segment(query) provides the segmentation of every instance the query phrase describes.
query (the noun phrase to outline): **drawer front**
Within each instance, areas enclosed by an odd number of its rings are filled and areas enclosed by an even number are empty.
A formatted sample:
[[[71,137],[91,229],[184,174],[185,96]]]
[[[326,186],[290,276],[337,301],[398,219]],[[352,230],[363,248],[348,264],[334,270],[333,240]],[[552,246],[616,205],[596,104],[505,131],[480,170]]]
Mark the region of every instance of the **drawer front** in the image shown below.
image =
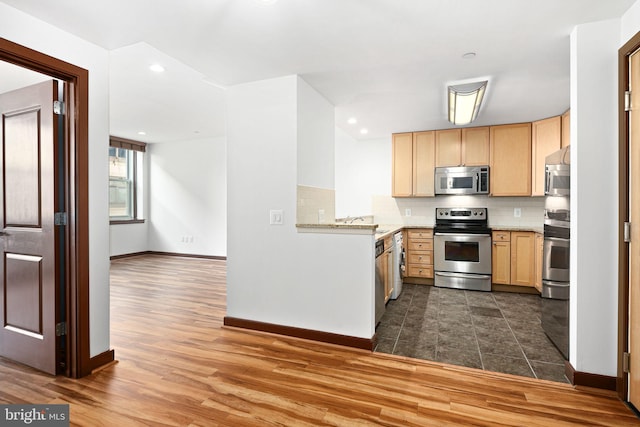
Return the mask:
[[[408,247],[409,251],[432,251],[433,249],[433,241],[432,239],[430,240],[418,241],[414,241],[410,240],[408,244]]]
[[[428,266],[424,267],[420,266],[408,265],[408,276],[410,277],[414,277],[433,278],[433,268],[432,266]]]
[[[408,257],[408,264],[432,265],[433,265],[433,251],[414,251],[413,252],[409,252]]]
[[[510,234],[512,234],[508,231],[493,231],[492,234],[492,241],[510,241]]]
[[[416,229],[414,230],[408,230],[407,234],[409,240],[424,239],[432,239],[433,237],[433,230],[431,229]]]

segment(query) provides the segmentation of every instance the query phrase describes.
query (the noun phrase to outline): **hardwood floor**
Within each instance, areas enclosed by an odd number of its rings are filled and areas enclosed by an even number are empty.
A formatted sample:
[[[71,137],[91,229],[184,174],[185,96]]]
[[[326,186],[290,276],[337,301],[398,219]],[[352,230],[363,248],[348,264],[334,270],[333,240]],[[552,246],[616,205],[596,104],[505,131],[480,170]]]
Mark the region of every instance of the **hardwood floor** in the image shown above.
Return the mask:
[[[380,425],[385,426],[543,426],[596,425],[621,426],[640,425],[634,414],[612,393],[575,389],[569,385],[488,372],[261,333],[221,327],[225,309],[225,261],[146,255],[112,261],[111,267],[111,343],[119,362],[79,380],[50,376],[0,358],[0,403],[69,403],[71,424],[86,426],[317,426],[321,425],[348,426]]]

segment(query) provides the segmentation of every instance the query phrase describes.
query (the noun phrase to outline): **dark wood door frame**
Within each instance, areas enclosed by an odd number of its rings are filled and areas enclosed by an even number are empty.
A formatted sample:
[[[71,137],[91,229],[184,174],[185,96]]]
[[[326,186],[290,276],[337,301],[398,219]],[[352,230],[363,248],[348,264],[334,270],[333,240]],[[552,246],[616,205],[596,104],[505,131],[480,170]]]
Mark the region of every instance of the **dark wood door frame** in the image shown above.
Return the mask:
[[[619,112],[619,204],[618,237],[619,256],[618,269],[618,345],[617,392],[622,401],[628,401],[628,380],[627,375],[624,371],[624,353],[628,351],[629,345],[629,310],[630,306],[629,293],[629,246],[624,241],[624,222],[628,220],[628,214],[630,206],[629,193],[629,151],[630,147],[629,136],[629,114],[625,110],[625,92],[629,86],[629,56],[640,47],[640,31],[618,50],[619,96],[618,108]]]
[[[0,60],[33,70],[70,83],[67,93],[68,111],[65,127],[68,137],[65,142],[65,156],[68,162],[65,166],[64,177],[67,195],[66,204],[68,217],[66,253],[67,335],[67,361],[64,374],[71,377],[77,378],[90,374],[92,369],[106,361],[109,357],[113,358],[113,352],[91,359],[90,351],[89,300],[89,258],[88,193],[88,71],[68,63],[4,39],[0,37]]]

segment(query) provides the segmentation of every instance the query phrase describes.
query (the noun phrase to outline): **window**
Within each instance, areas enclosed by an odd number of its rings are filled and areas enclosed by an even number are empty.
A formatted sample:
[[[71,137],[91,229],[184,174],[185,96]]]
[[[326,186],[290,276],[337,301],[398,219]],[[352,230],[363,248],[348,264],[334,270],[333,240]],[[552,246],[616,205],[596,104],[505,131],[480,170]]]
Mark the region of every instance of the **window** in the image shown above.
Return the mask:
[[[109,214],[111,223],[136,222],[142,222],[142,214],[141,191],[143,156],[146,147],[145,143],[115,137],[111,137],[109,151]]]

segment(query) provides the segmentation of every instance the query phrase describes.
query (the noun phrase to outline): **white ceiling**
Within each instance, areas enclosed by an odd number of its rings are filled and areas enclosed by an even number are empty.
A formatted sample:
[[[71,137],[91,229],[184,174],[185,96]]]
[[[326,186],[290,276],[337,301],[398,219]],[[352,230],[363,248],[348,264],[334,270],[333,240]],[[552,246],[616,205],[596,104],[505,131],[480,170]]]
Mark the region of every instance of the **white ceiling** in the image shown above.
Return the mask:
[[[569,33],[578,24],[620,17],[636,0],[272,0],[267,3],[263,0],[117,0],[99,2],[78,0],[0,0],[10,5],[111,51],[111,134],[155,143],[224,135],[224,89],[230,85],[297,73],[336,106],[336,124],[357,139],[387,137],[393,132],[447,128],[445,91],[448,82],[488,76],[490,82],[483,106],[473,126],[528,121],[560,114],[569,107]],[[153,75],[147,67],[156,61],[163,64],[167,72]],[[475,59],[462,59],[466,52],[476,52]],[[357,117],[357,125],[346,124],[349,117]],[[363,126],[370,131],[364,136],[358,132]],[[137,134],[139,129],[148,132],[144,138]]]

